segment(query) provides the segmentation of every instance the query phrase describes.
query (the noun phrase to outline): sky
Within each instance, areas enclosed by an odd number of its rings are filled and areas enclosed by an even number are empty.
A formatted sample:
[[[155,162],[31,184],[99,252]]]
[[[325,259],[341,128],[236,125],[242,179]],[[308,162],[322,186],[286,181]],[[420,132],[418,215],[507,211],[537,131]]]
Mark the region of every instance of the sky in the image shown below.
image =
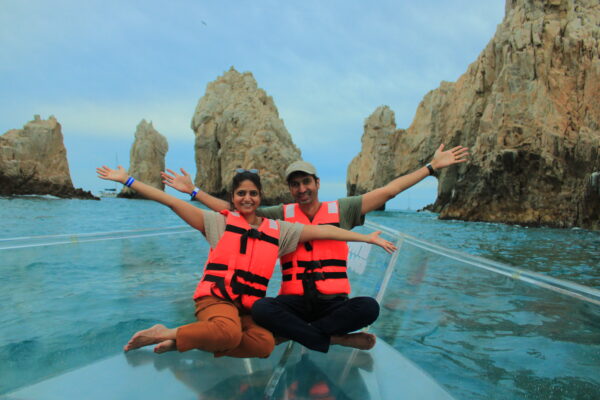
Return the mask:
[[[37,114],[45,119],[53,114],[61,124],[73,185],[98,193],[107,183],[96,178],[95,166],[119,162],[127,168],[136,126],[144,118],[168,139],[167,168],[184,168],[195,176],[194,137],[190,124],[196,106],[208,84],[233,66],[240,72],[251,72],[262,89],[272,96],[280,115],[304,159],[315,164],[321,178],[320,200],[330,200],[346,195],[346,172],[349,163],[360,151],[364,120],[380,105],[388,105],[394,112],[398,129],[410,126],[418,105],[426,93],[438,87],[441,81],[456,81],[490,41],[504,14],[504,0],[423,0],[419,1],[397,0],[368,2],[355,0],[225,1],[176,0],[169,1],[57,0],[0,0],[0,133],[21,128]],[[388,209],[419,209],[436,200],[437,179],[429,178],[388,202]]]

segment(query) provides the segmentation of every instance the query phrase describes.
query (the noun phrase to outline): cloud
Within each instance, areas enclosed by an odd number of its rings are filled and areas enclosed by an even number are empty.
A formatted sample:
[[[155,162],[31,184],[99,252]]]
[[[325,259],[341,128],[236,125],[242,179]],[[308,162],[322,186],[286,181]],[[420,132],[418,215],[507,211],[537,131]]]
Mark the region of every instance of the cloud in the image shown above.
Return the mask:
[[[154,127],[168,139],[188,139],[193,136],[190,125],[196,102],[178,99],[164,99],[160,101],[137,102],[118,102],[114,101],[100,102],[95,102],[87,100],[79,101],[74,101],[56,104],[41,105],[39,109],[48,110],[48,115],[43,114],[44,118],[53,113],[62,126],[64,134],[74,134],[78,136],[96,136],[108,138],[113,137],[121,138],[130,136],[132,137],[139,122],[143,119],[152,122]]]

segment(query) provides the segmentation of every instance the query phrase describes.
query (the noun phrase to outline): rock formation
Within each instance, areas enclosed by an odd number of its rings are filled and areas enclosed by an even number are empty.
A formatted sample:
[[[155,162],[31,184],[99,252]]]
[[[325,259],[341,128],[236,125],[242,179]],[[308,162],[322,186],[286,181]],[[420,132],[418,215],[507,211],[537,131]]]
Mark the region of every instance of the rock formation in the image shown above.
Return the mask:
[[[349,195],[361,194],[385,185],[395,177],[396,165],[396,145],[398,141],[398,136],[403,134],[405,130],[397,130],[393,111],[388,106],[379,106],[366,120],[364,126],[364,133],[361,140],[362,145],[360,154],[354,158],[348,168],[347,179],[347,190]]]
[[[6,196],[15,195],[51,195],[64,198],[98,199],[89,192],[74,188],[71,180],[61,128],[55,117],[51,116],[48,120],[42,120],[39,115],[35,115],[34,120],[29,122],[20,130],[16,129],[10,130],[0,137],[0,195]]]
[[[471,148],[471,162],[443,170],[439,178],[438,197],[431,210],[441,213],[439,218],[501,222],[562,227],[577,226],[600,230],[600,3],[596,0],[507,0],[505,17],[494,37],[477,59],[455,83],[443,82],[439,88],[427,94],[419,106],[412,124],[406,131],[396,133],[392,147],[395,168],[388,178],[409,172],[430,159],[440,142],[450,146],[461,144]],[[350,166],[348,186],[370,190],[369,181],[351,182],[350,177],[358,174]],[[369,136],[365,130],[364,142],[374,141]]]
[[[161,177],[160,172],[165,170],[165,156],[168,150],[168,144],[166,138],[153,128],[153,124],[142,120],[137,126],[135,134],[135,139],[130,152],[130,163],[129,174],[135,178],[143,182],[160,190],[164,190],[164,185]],[[118,197],[131,198],[144,198],[128,187],[124,186]]]
[[[195,184],[203,190],[218,197],[226,198],[236,168],[259,169],[264,192],[262,204],[273,204],[291,200],[285,180],[284,172],[288,165],[301,158],[300,150],[295,146],[277,111],[272,98],[259,88],[251,72],[240,73],[232,68],[207,86],[206,93],[200,100],[196,108],[191,125],[196,137],[195,145],[197,172]]]

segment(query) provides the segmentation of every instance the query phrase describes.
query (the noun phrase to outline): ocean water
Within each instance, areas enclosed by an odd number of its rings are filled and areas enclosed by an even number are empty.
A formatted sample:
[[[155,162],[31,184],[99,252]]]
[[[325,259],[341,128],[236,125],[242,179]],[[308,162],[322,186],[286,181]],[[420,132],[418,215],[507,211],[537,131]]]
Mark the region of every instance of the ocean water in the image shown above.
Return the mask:
[[[576,228],[572,229],[534,228],[494,223],[474,222],[467,222],[452,220],[438,220],[436,214],[426,212],[420,213],[409,211],[392,211],[370,213],[368,219],[430,242],[452,249],[494,260],[518,268],[541,273],[549,276],[600,289],[600,233]]]
[[[64,200],[44,197],[0,199],[0,219],[3,229],[0,237],[0,297],[3,311],[0,317],[0,394],[118,353],[133,332],[159,322],[170,326],[190,322],[193,317],[192,295],[209,247],[200,234],[172,228],[183,224],[167,207],[143,200],[105,199],[101,201]],[[435,271],[449,266],[445,260],[408,254],[405,262],[406,283],[398,273],[397,290],[390,290],[382,302],[382,315],[373,328],[376,333],[422,366],[459,398],[486,398],[491,391],[501,388],[496,398],[592,398],[586,395],[600,395],[600,326],[588,322],[599,320],[598,308],[574,305],[572,299],[554,295],[540,294],[538,289],[476,272],[463,265],[455,265],[442,282]],[[404,211],[370,213],[367,219],[439,245],[594,288],[600,288],[600,233],[579,229],[564,230],[438,220],[435,214]],[[564,355],[580,354],[577,375],[570,379],[535,360],[570,359]],[[372,283],[366,279],[353,281],[355,292],[370,291]],[[475,358],[468,350],[477,341],[490,355]],[[531,364],[525,371],[514,371],[514,362]],[[534,326],[543,326],[543,334],[532,335]],[[99,232],[129,231],[100,236]],[[274,280],[270,293],[274,294],[277,284]],[[122,239],[119,235],[138,237]],[[556,386],[556,391],[542,388]]]

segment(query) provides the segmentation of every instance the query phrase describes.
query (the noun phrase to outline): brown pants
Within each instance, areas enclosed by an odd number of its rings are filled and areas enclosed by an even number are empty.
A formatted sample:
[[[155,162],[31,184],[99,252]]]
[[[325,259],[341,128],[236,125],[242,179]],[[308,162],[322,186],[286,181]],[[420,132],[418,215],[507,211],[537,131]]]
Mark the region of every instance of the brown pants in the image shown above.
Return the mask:
[[[204,296],[196,300],[196,316],[198,321],[178,328],[176,339],[177,350],[181,352],[193,349],[198,349],[214,353],[215,357],[226,356],[242,358],[253,357],[259,357],[264,358],[269,356],[273,350],[275,345],[273,335],[267,330],[255,324],[250,315],[243,315],[238,307],[232,303],[213,296]]]

